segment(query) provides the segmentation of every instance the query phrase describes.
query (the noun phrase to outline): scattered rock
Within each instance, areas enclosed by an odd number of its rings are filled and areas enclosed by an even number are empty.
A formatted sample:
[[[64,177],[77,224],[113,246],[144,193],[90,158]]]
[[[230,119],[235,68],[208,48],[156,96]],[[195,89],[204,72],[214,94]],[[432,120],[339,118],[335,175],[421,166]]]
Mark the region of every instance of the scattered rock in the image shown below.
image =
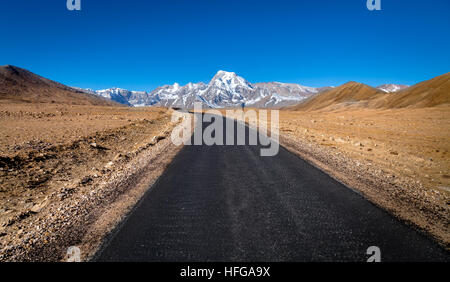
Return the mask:
[[[32,211],[30,212],[36,213],[40,212],[42,209],[43,208],[47,205],[47,201],[46,201],[42,202],[43,203],[33,205],[33,206],[30,210]]]
[[[88,183],[93,181],[93,179],[89,176],[87,176],[83,178],[80,182],[80,184],[84,185]]]
[[[167,137],[159,135],[157,136],[156,137],[156,141],[159,142],[161,140],[163,140]]]
[[[354,146],[364,147],[364,145],[360,142],[356,142],[355,141]]]
[[[48,181],[51,177],[49,175],[45,175],[47,176],[38,177],[32,180],[28,181],[28,188],[31,189],[36,188],[36,187],[41,185]]]
[[[109,162],[105,165],[106,170],[107,169],[110,169],[114,164],[115,163],[111,161]]]
[[[90,146],[93,148],[100,150],[110,150],[109,148],[96,144],[98,143],[92,142],[94,143],[90,143]]]
[[[62,188],[60,192],[57,196],[60,200],[63,200],[73,193],[75,192],[75,188],[72,187],[68,188],[70,187],[66,187]]]
[[[117,153],[113,159],[113,161],[116,161],[120,159],[123,155],[119,153],[118,155]]]

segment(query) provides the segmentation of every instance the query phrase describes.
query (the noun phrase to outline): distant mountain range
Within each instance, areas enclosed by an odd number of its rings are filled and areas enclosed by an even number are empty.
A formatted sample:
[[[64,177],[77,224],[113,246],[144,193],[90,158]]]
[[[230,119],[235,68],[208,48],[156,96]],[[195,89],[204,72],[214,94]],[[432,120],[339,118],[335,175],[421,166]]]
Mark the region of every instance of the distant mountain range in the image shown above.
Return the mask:
[[[388,93],[396,92],[404,89],[409,87],[408,85],[390,84],[384,84],[377,87],[376,88],[385,92]]]
[[[208,84],[202,82],[196,83],[188,83],[187,85],[181,86],[177,83],[170,85],[161,86],[150,92],[138,91],[133,91],[117,88],[113,88],[94,91],[89,89],[83,90],[88,92],[126,105],[137,106],[149,106],[153,105],[158,106],[184,108],[192,108],[195,102],[202,102],[205,107],[213,108],[236,107],[243,105],[251,107],[268,108],[279,108],[297,104],[305,99],[317,94],[333,88],[334,87],[310,87],[292,83],[269,82],[267,83],[251,83],[234,73],[221,70],[214,76]],[[378,87],[385,92],[394,92],[408,86],[391,84],[385,84]]]
[[[133,91],[117,88],[113,88],[95,91],[90,89],[83,89],[88,93],[97,95],[123,104],[135,106],[157,106],[187,108],[192,108],[195,102],[202,102],[205,107],[213,108],[236,107],[243,105],[253,107],[281,107],[291,105],[298,103],[304,99],[331,88],[332,87],[323,87],[317,88],[304,86],[297,84],[274,82],[253,84],[232,72],[219,71],[211,80],[208,84],[202,82],[196,83],[191,83],[181,86],[177,83],[170,85],[161,86],[150,92],[138,91]]]
[[[183,108],[192,108],[195,101],[203,102],[204,107],[214,108],[239,107],[244,103],[246,107],[269,108],[282,108],[311,110],[324,109],[337,109],[343,107],[370,107],[375,108],[386,107],[433,106],[448,103],[449,75],[448,73],[428,81],[422,82],[410,87],[396,84],[384,84],[377,87],[372,87],[358,82],[349,82],[338,87],[310,87],[292,83],[271,82],[261,83],[251,83],[232,72],[220,71],[213,77],[209,83],[191,83],[181,86],[177,83],[170,85],[161,86],[150,92],[113,88],[102,90],[83,89],[64,85],[42,77],[19,67],[7,65],[0,67],[0,101],[52,103],[117,106],[122,105],[138,107],[143,106],[157,106]]]

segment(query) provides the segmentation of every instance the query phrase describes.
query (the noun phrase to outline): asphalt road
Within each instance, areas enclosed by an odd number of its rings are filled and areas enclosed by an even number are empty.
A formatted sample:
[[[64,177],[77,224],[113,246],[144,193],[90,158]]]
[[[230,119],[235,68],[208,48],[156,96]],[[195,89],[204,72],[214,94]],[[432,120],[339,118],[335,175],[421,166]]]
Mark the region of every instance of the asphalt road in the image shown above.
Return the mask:
[[[365,253],[370,246],[380,247],[382,261],[450,261],[449,253],[427,237],[400,222],[388,213],[370,203],[360,195],[282,147],[275,157],[260,157],[260,146],[211,146],[184,146],[169,167],[128,216],[115,230],[96,256],[96,261],[317,261],[366,261],[369,256]]]

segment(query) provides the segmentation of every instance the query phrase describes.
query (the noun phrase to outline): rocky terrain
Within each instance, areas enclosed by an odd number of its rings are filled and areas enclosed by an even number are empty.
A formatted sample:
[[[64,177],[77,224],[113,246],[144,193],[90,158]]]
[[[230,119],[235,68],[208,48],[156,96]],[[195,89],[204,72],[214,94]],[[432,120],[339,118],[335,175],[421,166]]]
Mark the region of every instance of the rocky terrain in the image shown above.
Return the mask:
[[[374,203],[388,210],[401,219],[433,236],[448,248],[450,244],[450,230],[447,222],[450,217],[450,153],[450,126],[449,107],[409,110],[359,110],[324,113],[319,112],[280,111],[280,127],[281,143],[285,146],[322,169],[343,183],[361,192]]]
[[[448,223],[450,216],[450,123],[450,72],[407,88],[391,93],[356,82],[350,82],[343,85],[313,96],[297,105],[288,107],[281,111],[279,124],[281,144],[325,171],[348,186],[360,192],[374,203],[391,212],[400,219],[429,234],[446,247],[450,247],[450,229]]]
[[[317,95],[280,113],[280,134],[285,145],[325,170],[347,185],[360,191],[376,204],[390,211],[401,219],[418,227],[434,237],[448,248],[450,243],[450,231],[448,223],[450,216],[450,129],[450,72],[393,93],[389,93],[360,83],[351,82]]]
[[[355,109],[326,112],[322,111],[293,111],[283,110],[279,112],[279,139],[281,145],[324,171],[350,188],[362,194],[373,203],[390,212],[402,221],[431,236],[445,247],[450,250],[450,228],[447,221],[450,216],[450,175],[449,171],[450,133],[450,105],[432,108],[380,110],[374,109]],[[242,115],[237,115],[238,119],[242,119]],[[270,126],[266,129],[270,132]]]
[[[68,246],[77,245],[82,246],[83,256],[88,256],[100,243],[103,237],[139,198],[164,169],[176,152],[168,137],[174,124],[170,122],[171,112],[166,109],[86,106],[43,104],[14,104],[0,105],[0,187],[0,260],[51,261],[63,259]],[[113,204],[114,216],[109,215]]]
[[[41,77],[16,67],[7,66],[0,69],[0,185],[0,261],[49,261],[64,260],[67,248],[75,245],[81,248],[83,260],[89,259],[101,243],[103,238],[127,213],[164,170],[178,150],[169,140],[169,134],[178,121],[172,122],[170,117],[173,110],[156,106],[183,107],[199,100],[209,107],[238,107],[244,102],[246,106],[275,108],[286,106],[280,113],[280,132],[282,144],[350,187],[359,191],[374,203],[388,210],[402,220],[430,234],[448,248],[450,242],[448,220],[450,216],[450,134],[450,73],[396,91],[399,87],[374,88],[357,82],[350,82],[338,87],[314,88],[274,82],[252,84],[233,73],[220,72],[208,83],[164,86],[157,89],[153,97],[143,92],[117,90],[97,92],[75,89]],[[150,104],[155,107],[126,107],[112,100],[131,105]]]
[[[104,237],[120,220],[159,176],[178,150],[170,141],[169,134],[178,121],[171,122],[172,111],[165,108],[131,108],[97,95],[66,86],[13,66],[0,67],[0,159],[0,261],[54,261],[63,260],[69,247],[77,245],[81,250],[83,259],[89,259]]]

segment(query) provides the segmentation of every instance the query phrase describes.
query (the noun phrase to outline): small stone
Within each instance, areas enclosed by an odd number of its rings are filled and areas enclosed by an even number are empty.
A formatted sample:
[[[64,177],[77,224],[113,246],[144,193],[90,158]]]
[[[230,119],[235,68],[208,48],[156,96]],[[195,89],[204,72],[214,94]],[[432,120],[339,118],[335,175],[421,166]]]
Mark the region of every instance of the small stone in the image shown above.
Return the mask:
[[[106,167],[107,169],[112,167],[114,164],[111,160],[110,162],[109,162],[105,165],[105,169]]]
[[[83,178],[80,182],[83,186],[84,185],[92,181],[92,178],[89,176],[87,176]]]

